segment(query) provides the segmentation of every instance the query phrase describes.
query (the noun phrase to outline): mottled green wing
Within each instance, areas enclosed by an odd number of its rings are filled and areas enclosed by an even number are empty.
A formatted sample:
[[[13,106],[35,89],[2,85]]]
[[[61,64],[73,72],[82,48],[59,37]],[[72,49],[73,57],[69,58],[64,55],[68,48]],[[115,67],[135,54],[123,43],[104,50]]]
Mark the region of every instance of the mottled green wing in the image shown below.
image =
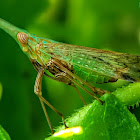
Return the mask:
[[[59,43],[49,43],[42,48],[42,53],[43,51],[44,55],[50,54],[57,57],[57,59],[60,59],[72,64],[73,66],[77,66],[88,70],[91,72],[93,71],[93,72],[118,79],[122,79],[132,81],[140,81],[140,56],[136,55],[131,55],[124,53],[120,53],[92,48],[85,47],[67,44]],[[89,75],[90,77],[90,72]]]

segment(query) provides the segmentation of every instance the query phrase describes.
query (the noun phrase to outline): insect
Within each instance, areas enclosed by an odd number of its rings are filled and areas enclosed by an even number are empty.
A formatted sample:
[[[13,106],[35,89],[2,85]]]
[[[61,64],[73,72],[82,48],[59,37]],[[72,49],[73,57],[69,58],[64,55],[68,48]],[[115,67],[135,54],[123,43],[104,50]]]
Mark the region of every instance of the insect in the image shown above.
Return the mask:
[[[126,80],[132,82],[140,82],[140,55],[132,55],[124,53],[112,52],[113,51],[102,50],[80,46],[73,45],[62,43],[48,39],[44,38],[31,34],[26,31],[16,27],[13,25],[2,19],[0,19],[0,27],[13,37],[18,43],[23,52],[27,55],[36,70],[37,70],[38,74],[36,78],[34,89],[35,94],[39,97],[44,112],[52,133],[53,133],[53,128],[46,110],[44,104],[46,104],[53,110],[62,117],[63,124],[65,125],[65,128],[67,128],[64,118],[63,114],[56,110],[47,100],[43,98],[41,88],[42,90],[42,80],[43,76],[62,82],[71,86],[75,88],[82,101],[86,104],[86,103],[80,94],[76,86],[78,86],[96,99],[103,104],[103,102],[95,95],[98,94],[103,95],[106,91],[93,86],[93,83],[101,83],[114,82],[120,79]],[[83,85],[87,85],[88,89],[83,86]]]

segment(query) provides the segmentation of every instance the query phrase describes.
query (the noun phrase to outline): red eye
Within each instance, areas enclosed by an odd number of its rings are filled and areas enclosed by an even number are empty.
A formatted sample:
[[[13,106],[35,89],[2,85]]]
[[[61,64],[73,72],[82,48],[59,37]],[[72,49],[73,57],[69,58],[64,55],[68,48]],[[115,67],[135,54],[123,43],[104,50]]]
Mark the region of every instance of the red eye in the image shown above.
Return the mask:
[[[17,37],[20,43],[25,44],[27,44],[28,40],[28,35],[22,32],[19,32],[17,35]]]

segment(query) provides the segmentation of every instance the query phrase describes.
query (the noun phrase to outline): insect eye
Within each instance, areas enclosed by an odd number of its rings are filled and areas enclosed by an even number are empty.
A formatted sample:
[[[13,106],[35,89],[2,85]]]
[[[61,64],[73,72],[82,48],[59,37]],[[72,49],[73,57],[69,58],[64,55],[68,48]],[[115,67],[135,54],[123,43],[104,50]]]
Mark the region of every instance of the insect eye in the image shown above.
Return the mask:
[[[19,32],[17,35],[17,37],[20,43],[21,43],[26,45],[28,42],[28,35],[22,32]]]

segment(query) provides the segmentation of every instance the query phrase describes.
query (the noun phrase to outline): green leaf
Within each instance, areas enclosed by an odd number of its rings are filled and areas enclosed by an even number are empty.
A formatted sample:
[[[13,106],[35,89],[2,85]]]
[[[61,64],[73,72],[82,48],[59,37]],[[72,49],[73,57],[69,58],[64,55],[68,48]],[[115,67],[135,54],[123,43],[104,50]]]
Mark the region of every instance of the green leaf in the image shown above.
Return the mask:
[[[117,90],[112,93],[112,94],[116,96],[116,98],[117,98],[126,105],[129,106],[139,105],[140,101],[140,83],[132,83],[127,86],[123,86],[122,88],[118,88]]]
[[[45,139],[46,140],[54,140],[65,139],[70,140],[68,139],[81,140],[91,140],[95,139],[100,140],[106,140],[110,139],[117,140],[124,140],[136,139],[136,140],[140,139],[140,125],[139,123],[133,114],[128,110],[126,105],[131,105],[130,101],[131,99],[134,104],[139,100],[139,96],[136,95],[139,94],[140,87],[139,89],[140,84],[136,83],[135,83],[119,89],[116,91],[112,93],[115,95],[109,94],[105,94],[101,99],[105,101],[104,105],[101,105],[100,102],[96,101],[89,105],[84,107],[76,113],[71,116],[73,117],[68,118],[66,122],[67,124],[70,128],[63,131],[62,131],[65,127],[61,126],[56,129],[56,133],[50,137]],[[77,128],[77,126],[81,126],[79,127],[82,128],[82,134],[79,130],[79,133],[75,133],[71,130],[71,126]],[[133,94],[135,98],[133,101]],[[121,98],[119,98],[119,95],[121,95]]]
[[[0,140],[11,140],[10,136],[8,134],[0,124]]]

